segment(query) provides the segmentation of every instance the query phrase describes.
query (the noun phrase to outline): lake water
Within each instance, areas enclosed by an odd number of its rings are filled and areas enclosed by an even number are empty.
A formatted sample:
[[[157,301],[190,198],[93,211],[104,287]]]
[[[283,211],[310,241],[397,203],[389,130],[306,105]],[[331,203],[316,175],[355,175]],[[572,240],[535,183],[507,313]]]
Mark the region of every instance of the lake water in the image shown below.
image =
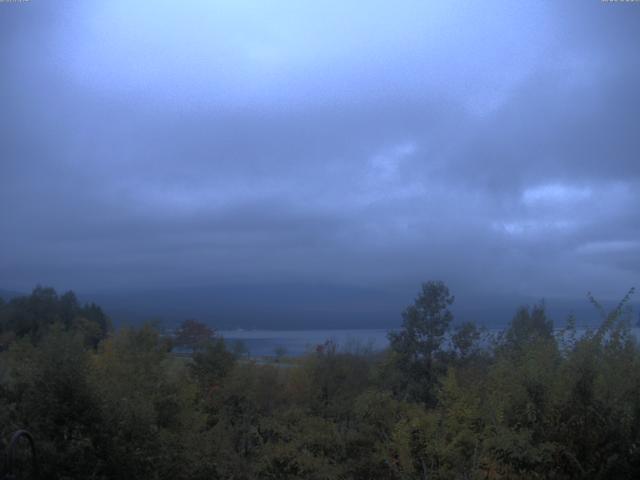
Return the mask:
[[[299,356],[311,351],[315,351],[316,346],[331,340],[337,344],[339,349],[346,349],[352,351],[365,347],[378,351],[387,347],[389,343],[387,337],[388,329],[372,329],[328,330],[223,330],[218,332],[225,340],[231,350],[236,341],[242,341],[251,356],[273,356],[277,348],[284,348],[287,356]],[[632,328],[632,333],[640,340],[640,328]],[[587,330],[580,327],[577,331],[578,337]],[[498,333],[503,329],[489,329],[488,333]]]
[[[252,356],[274,355],[276,349],[281,347],[286,350],[286,355],[297,356],[315,350],[316,346],[330,340],[336,343],[339,348],[347,348],[352,350],[357,348],[368,347],[374,350],[382,350],[388,346],[387,329],[356,329],[352,330],[230,330],[218,332],[232,348],[235,341],[241,340]]]

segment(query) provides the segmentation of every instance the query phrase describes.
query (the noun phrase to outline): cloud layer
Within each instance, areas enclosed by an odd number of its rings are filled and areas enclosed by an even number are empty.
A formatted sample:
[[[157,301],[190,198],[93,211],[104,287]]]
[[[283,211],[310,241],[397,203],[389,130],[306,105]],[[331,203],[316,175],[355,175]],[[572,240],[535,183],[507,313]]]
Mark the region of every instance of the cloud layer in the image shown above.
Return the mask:
[[[360,2],[282,2],[274,6],[259,2],[118,2],[72,2],[56,8],[37,2],[0,5],[0,203],[4,208],[0,240],[0,285],[21,290],[39,282],[79,290],[227,284],[311,282],[399,288],[430,278],[443,278],[459,291],[542,296],[575,296],[591,289],[603,296],[618,296],[640,278],[640,88],[640,5],[594,1],[509,3],[505,2],[400,2],[371,2],[365,11]]]

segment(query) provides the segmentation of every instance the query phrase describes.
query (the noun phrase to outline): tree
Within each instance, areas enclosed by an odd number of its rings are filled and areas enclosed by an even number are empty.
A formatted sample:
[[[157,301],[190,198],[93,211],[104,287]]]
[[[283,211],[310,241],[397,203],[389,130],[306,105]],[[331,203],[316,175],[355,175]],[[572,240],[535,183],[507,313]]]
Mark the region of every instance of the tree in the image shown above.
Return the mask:
[[[196,349],[205,345],[206,343],[214,338],[215,334],[214,330],[207,325],[199,321],[192,319],[187,319],[182,322],[175,335],[175,344],[179,346],[192,349]]]
[[[72,322],[73,328],[82,332],[84,337],[85,343],[95,349],[101,341],[105,339],[111,330],[111,321],[99,306],[93,303],[89,303],[78,309]]]
[[[532,342],[553,340],[553,321],[547,318],[544,302],[530,308],[528,307],[520,307],[510,324],[505,334],[505,338],[506,344],[509,348],[518,350]]]
[[[231,352],[227,350],[224,340],[220,338],[207,341],[203,344],[194,352],[191,365],[189,364],[190,369],[198,384],[202,387],[205,392],[210,392],[211,389],[217,387],[220,381],[230,372],[234,365],[235,361],[235,355]]]
[[[287,348],[281,345],[279,345],[274,348],[274,352],[276,360],[276,362],[280,362],[280,361],[287,353]]]
[[[16,342],[0,357],[3,373],[0,383],[0,408],[8,417],[0,420],[2,434],[26,427],[36,438],[39,461],[41,465],[42,478],[86,478],[88,472],[95,468],[100,462],[94,449],[90,447],[92,437],[96,436],[103,427],[99,409],[98,397],[92,389],[90,379],[91,358],[84,347],[82,335],[64,329],[59,323],[47,331],[36,347],[25,339]]]
[[[413,305],[408,306],[403,313],[403,322],[401,330],[397,332],[390,332],[388,336],[393,357],[393,362],[402,374],[403,383],[400,387],[409,398],[429,404],[435,401],[434,388],[437,382],[438,375],[444,372],[442,344],[454,317],[449,309],[454,300],[447,286],[441,281],[430,281],[423,284],[420,292]]]
[[[454,353],[460,361],[464,361],[473,356],[473,354],[477,352],[482,334],[481,330],[472,322],[466,322],[454,328],[456,329],[451,337],[453,351]]]
[[[6,346],[7,339],[27,337],[35,343],[39,342],[54,325],[59,324],[67,331],[79,331],[83,334],[86,345],[96,348],[99,342],[105,338],[111,329],[110,321],[101,308],[94,304],[81,305],[73,292],[69,291],[59,296],[53,288],[37,286],[29,296],[16,297],[4,306],[0,306],[0,331],[1,335],[0,344]]]
[[[187,373],[185,363],[168,354],[161,336],[153,326],[147,324],[139,328],[122,328],[103,343],[93,361],[93,381],[100,403],[100,410],[105,423],[92,441],[104,461],[102,476],[94,476],[93,472],[88,472],[83,478],[179,478],[217,478],[211,474],[195,477],[191,472],[199,467],[189,459],[199,456],[198,450],[208,448],[204,441],[193,439],[194,432],[202,431],[204,427],[204,417],[194,409],[198,396],[198,389]]]

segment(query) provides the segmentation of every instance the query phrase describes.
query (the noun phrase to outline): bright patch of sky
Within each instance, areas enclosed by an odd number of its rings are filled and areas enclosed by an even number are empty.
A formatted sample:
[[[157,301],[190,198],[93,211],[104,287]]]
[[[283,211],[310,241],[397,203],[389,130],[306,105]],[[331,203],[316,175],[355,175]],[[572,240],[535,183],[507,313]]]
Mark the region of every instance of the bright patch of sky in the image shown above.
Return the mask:
[[[276,3],[253,1],[222,2],[198,0],[187,2],[159,1],[150,6],[144,2],[113,0],[99,4],[84,2],[73,5],[70,12],[77,20],[61,29],[54,58],[79,86],[94,89],[107,95],[123,95],[192,108],[235,107],[260,104],[276,106],[285,101],[289,106],[330,101],[352,101],[372,96],[385,96],[391,91],[432,91],[465,99],[470,110],[476,112],[490,111],[502,103],[515,82],[521,81],[543,57],[548,46],[547,33],[552,25],[544,2],[521,4],[473,1],[463,3],[406,1],[394,4],[392,9],[386,2],[331,1],[319,2],[290,0]]]
[[[533,206],[542,204],[565,205],[589,199],[593,193],[590,187],[580,187],[557,183],[551,183],[525,189],[522,195],[523,202],[527,205]]]

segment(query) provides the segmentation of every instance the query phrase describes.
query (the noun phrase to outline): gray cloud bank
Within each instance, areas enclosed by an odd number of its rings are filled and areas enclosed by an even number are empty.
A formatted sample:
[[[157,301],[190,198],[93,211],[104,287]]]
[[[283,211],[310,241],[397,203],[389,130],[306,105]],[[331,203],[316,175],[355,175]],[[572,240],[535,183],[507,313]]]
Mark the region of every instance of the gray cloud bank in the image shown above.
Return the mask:
[[[619,297],[640,278],[640,54],[640,4],[591,1],[555,2],[370,2],[365,11],[359,2],[283,2],[267,7],[263,2],[85,2],[0,4],[0,202],[3,212],[0,240],[0,287],[24,291],[38,282],[81,291],[251,284],[327,284],[413,292],[421,280],[440,277],[461,293],[545,297],[575,297],[590,289],[602,297]]]

